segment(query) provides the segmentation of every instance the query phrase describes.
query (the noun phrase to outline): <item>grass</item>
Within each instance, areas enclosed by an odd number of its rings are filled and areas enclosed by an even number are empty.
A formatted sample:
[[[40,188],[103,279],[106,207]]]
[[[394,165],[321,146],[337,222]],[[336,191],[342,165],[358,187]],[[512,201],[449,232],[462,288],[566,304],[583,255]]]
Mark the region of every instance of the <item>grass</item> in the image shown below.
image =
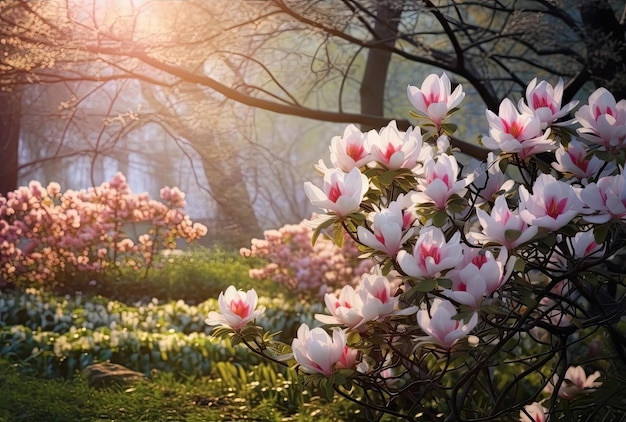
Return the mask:
[[[298,382],[287,379],[277,371],[268,383],[268,369],[259,367],[246,370],[248,374],[229,377],[214,370],[210,376],[183,378],[164,372],[154,372],[150,381],[102,389],[91,388],[83,377],[76,376],[71,379],[44,379],[41,374],[32,372],[32,365],[0,359],[0,422],[27,421],[39,422],[120,421],[233,421],[245,420],[262,421],[334,422],[363,420],[360,411],[355,405],[344,399],[336,399],[331,403],[301,390]],[[248,276],[248,269],[263,264],[257,259],[243,259],[238,253],[214,249],[201,249],[188,254],[163,258],[163,268],[150,270],[148,277],[125,270],[119,273],[115,279],[89,284],[83,276],[66,282],[62,294],[71,294],[80,290],[85,298],[91,295],[100,295],[129,304],[152,297],[165,301],[182,300],[190,304],[196,304],[211,297],[215,298],[230,284],[243,289],[255,288],[260,296],[290,298],[290,291],[270,280],[251,280]],[[224,365],[236,366],[235,362],[223,362]]]
[[[299,403],[296,407],[282,398],[277,402],[275,396],[258,400],[258,396],[230,388],[225,389],[221,379],[201,378],[184,381],[175,380],[170,374],[157,374],[151,381],[100,389],[90,388],[84,378],[78,376],[72,380],[52,379],[42,379],[21,374],[15,366],[0,362],[0,389],[3,393],[0,397],[0,420],[9,422],[26,421],[68,422],[91,421],[230,421],[248,420],[259,421],[311,421],[322,422],[358,420],[359,412],[346,402],[322,403],[319,398],[310,398],[307,403]]]

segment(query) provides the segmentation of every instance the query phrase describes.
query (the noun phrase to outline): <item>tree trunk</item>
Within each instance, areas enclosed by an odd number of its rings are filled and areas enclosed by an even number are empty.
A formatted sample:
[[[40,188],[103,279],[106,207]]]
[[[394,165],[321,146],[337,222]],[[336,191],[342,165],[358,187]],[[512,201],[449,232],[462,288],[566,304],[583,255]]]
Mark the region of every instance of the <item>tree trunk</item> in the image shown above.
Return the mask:
[[[368,53],[365,69],[360,89],[361,105],[361,113],[367,115],[380,116],[384,116],[385,90],[387,76],[392,54],[390,50],[371,48]],[[398,28],[403,7],[403,1],[397,1],[393,2],[385,0],[379,0],[376,13],[376,21],[373,29],[375,37],[379,42],[381,46],[393,47],[396,41]],[[365,131],[378,128],[363,124],[360,130]]]
[[[228,138],[215,130],[214,122],[209,115],[212,109],[216,107],[215,100],[193,85],[181,86],[177,100],[186,104],[193,112],[179,115],[174,109],[167,106],[155,97],[151,87],[143,88],[143,95],[172,128],[176,134],[188,140],[199,154],[208,183],[210,193],[216,204],[217,214],[214,231],[209,226],[209,235],[216,231],[220,237],[216,240],[229,247],[248,247],[251,239],[262,237],[263,232],[259,224],[245,180],[240,158],[241,143],[237,143],[232,137]]]
[[[0,109],[0,155],[1,159],[0,172],[0,194],[5,196],[9,192],[17,189],[18,181],[19,160],[18,159],[21,111],[21,89],[16,87],[12,92],[0,92],[0,103],[2,106]]]

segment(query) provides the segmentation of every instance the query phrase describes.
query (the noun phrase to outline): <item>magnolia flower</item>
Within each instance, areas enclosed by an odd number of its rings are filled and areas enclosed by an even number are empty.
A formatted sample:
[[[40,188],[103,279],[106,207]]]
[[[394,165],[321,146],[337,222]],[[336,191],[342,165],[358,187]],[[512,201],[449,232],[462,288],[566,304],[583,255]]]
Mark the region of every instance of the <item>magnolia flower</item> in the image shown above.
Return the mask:
[[[526,91],[526,105],[521,99],[518,105],[523,112],[533,114],[538,117],[541,122],[542,129],[545,129],[549,125],[567,114],[578,105],[578,101],[573,101],[562,107],[561,106],[563,91],[563,81],[560,77],[556,86],[554,87],[546,81],[541,81],[538,85],[536,77],[528,85]]]
[[[446,273],[446,277],[452,280],[452,289],[444,289],[443,294],[456,302],[470,306],[475,309],[479,306],[483,298],[489,296],[506,282],[512,273],[516,257],[509,258],[506,248],[501,250],[496,260],[491,251],[476,248],[464,247],[463,261],[453,269]]]
[[[587,377],[584,369],[580,366],[570,366],[567,370],[564,378],[557,392],[558,397],[568,400],[572,400],[583,394],[593,393],[603,383],[595,381],[600,377],[600,371],[595,371],[594,373]],[[558,374],[554,373],[552,380],[548,382],[544,388],[545,392],[552,394],[559,379]]]
[[[549,410],[539,403],[535,402],[531,404],[524,406],[524,410],[520,410],[520,422],[547,422],[549,419]]]
[[[355,125],[351,124],[346,127],[342,136],[336,136],[331,139],[330,152],[330,159],[334,167],[339,168],[345,172],[348,172],[354,168],[362,167],[372,161],[372,157],[365,142],[365,136]]]
[[[575,113],[575,117],[582,127],[577,130],[580,136],[589,141],[600,145],[609,150],[614,149],[623,148],[626,137],[626,100],[621,100],[617,102],[612,94],[606,89],[602,87],[591,93],[588,101],[588,105],[584,105]]]
[[[587,158],[588,150],[587,146],[574,138],[569,141],[567,148],[561,144],[555,151],[556,162],[552,163],[552,167],[564,174],[569,174],[580,179],[596,176],[606,163],[596,156],[592,156],[591,158]]]
[[[321,327],[310,329],[306,324],[302,324],[297,331],[297,335],[292,342],[292,348],[295,359],[305,373],[314,374],[318,373],[328,377],[332,374],[336,366],[343,367],[353,367],[356,359],[356,351],[351,351],[347,348],[345,332],[339,329],[332,329],[332,337]]]
[[[577,232],[573,238],[570,238],[570,244],[568,244],[571,256],[578,259],[592,257],[598,257],[602,256],[604,249],[602,244],[596,244],[594,233],[591,229],[587,231],[583,231]]]
[[[626,173],[622,171],[622,174],[602,177],[595,183],[591,183],[584,188],[581,193],[581,198],[585,204],[594,213],[583,218],[590,223],[601,224],[613,219],[620,220],[626,220]]]
[[[433,226],[429,226],[422,229],[411,254],[404,249],[398,252],[397,261],[403,271],[410,276],[423,279],[439,277],[442,271],[448,270],[455,267],[463,258],[460,240],[460,233],[456,232],[449,241],[446,241],[445,235],[441,229]]]
[[[324,180],[323,191],[310,182],[305,182],[304,187],[307,196],[313,205],[326,210],[329,212],[333,212],[342,217],[358,211],[362,200],[369,187],[369,182],[366,176],[355,167],[348,174],[339,169],[329,169],[324,175]]]
[[[513,212],[509,209],[506,200],[505,196],[498,196],[496,199],[490,214],[477,207],[476,212],[481,227],[483,236],[474,236],[484,241],[488,241],[497,243],[511,250],[532,239],[538,233],[538,227],[530,226],[524,222],[517,211]]]
[[[236,290],[235,286],[229,286],[225,292],[221,292],[218,298],[218,304],[220,312],[210,311],[205,322],[209,325],[220,325],[227,326],[235,330],[240,330],[252,320],[264,313],[265,307],[257,308],[258,297],[256,291],[252,289],[245,292],[241,290]]]
[[[520,186],[519,190],[520,200],[519,215],[527,224],[552,230],[557,230],[568,223],[581,212],[583,212],[583,203],[572,186],[566,183],[555,179],[552,175],[546,174],[540,174],[533,185],[533,192],[531,195],[524,186]]]
[[[412,214],[404,209],[407,197],[402,195],[396,201],[392,201],[387,208],[370,214],[372,220],[371,231],[361,225],[357,229],[359,241],[365,245],[379,251],[384,252],[391,257],[395,257],[405,241],[412,235],[412,231],[408,230],[412,225],[415,218]]]
[[[344,285],[340,291],[338,296],[332,293],[325,293],[324,298],[326,306],[331,315],[316,314],[315,318],[319,321],[325,324],[339,324],[347,327],[350,329],[354,329],[360,326],[365,322],[362,311],[364,305],[363,298],[355,288],[349,285]]]
[[[411,197],[416,204],[433,203],[440,210],[444,210],[448,201],[452,195],[464,196],[466,190],[465,188],[470,182],[469,178],[457,180],[459,172],[458,162],[454,156],[444,154],[440,154],[435,158],[431,158],[426,161],[417,188],[418,192],[413,194]]]
[[[429,153],[428,149],[423,149],[422,139],[419,127],[402,132],[399,131],[395,121],[391,121],[386,127],[382,128],[379,132],[372,130],[367,133],[365,144],[370,151],[373,160],[381,164],[388,169],[395,170],[402,168],[412,169]]]
[[[434,123],[437,128],[441,127],[442,122],[445,118],[454,108],[458,106],[465,96],[461,85],[458,85],[452,93],[451,90],[451,83],[446,73],[443,73],[441,77],[431,73],[423,82],[420,88],[410,85],[407,88],[407,94],[410,102],[416,108],[420,115],[426,116]]]
[[[356,289],[348,285],[342,288],[338,297],[330,293],[325,294],[324,298],[327,308],[331,315],[316,314],[315,318],[319,321],[326,324],[340,324],[352,329],[359,329],[366,323],[384,317],[394,315],[405,315],[415,312],[414,307],[397,310],[399,297],[393,295],[389,279],[381,274],[376,266],[371,272],[362,276],[359,284]]]
[[[422,309],[417,312],[417,321],[421,329],[437,344],[446,349],[450,349],[461,338],[467,336],[470,331],[477,325],[478,319],[478,314],[474,313],[468,323],[464,325],[463,320],[456,320],[452,318],[458,313],[451,302],[436,297],[431,304],[430,310]]]
[[[468,174],[471,174],[472,184],[477,194],[475,205],[481,205],[485,203],[494,201],[497,197],[502,195],[511,190],[515,186],[515,181],[509,178],[502,172],[498,163],[497,158],[493,152],[489,152],[486,161],[479,162],[472,160],[468,167]]]
[[[482,142],[486,148],[497,150],[510,154],[515,153],[521,158],[525,158],[535,154],[553,150],[555,146],[554,142],[549,138],[550,129],[543,132],[541,128],[541,121],[535,114],[529,113],[519,113],[516,109],[514,104],[508,99],[504,99],[500,105],[498,115],[489,110],[485,111],[490,127],[489,136],[483,137]]]

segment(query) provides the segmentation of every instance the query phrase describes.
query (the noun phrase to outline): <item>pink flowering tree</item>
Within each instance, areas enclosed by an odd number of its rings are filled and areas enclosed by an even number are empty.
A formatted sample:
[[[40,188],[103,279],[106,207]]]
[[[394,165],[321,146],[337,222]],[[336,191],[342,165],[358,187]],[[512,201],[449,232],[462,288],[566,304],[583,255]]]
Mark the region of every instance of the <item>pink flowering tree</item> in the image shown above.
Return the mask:
[[[55,283],[82,275],[95,278],[106,271],[128,267],[134,270],[148,271],[154,264],[159,250],[175,248],[178,240],[193,242],[206,234],[206,227],[198,223],[193,223],[184,211],[185,203],[184,194],[176,188],[163,188],[160,193],[161,201],[151,200],[146,193],[133,195],[122,173],[117,173],[111,181],[85,190],[61,192],[61,187],[56,183],[51,183],[46,187],[35,181],[12,192],[5,197],[0,196],[0,279],[18,285],[38,285],[53,287]],[[137,237],[129,234],[132,225],[142,231]]]
[[[483,162],[463,166],[448,142],[457,126],[449,122],[464,96],[461,86],[452,91],[447,75],[429,75],[419,89],[410,85],[407,91],[419,126],[401,133],[393,122],[380,130],[361,133],[353,125],[331,143],[330,166],[321,161],[316,167],[325,176],[322,188],[306,183],[305,193],[324,213],[315,219],[314,239],[330,238],[341,244],[346,233],[375,265],[355,284],[325,294],[326,313],[315,316],[321,327],[302,326],[291,344],[280,344],[251,321],[244,329],[226,322],[217,333],[244,341],[254,351],[275,361],[299,366],[307,384],[319,387],[330,399],[335,393],[364,406],[368,418],[376,421],[386,413],[396,420],[484,421],[489,420],[553,421],[558,420],[610,420],[623,418],[625,406],[623,388],[626,377],[626,268],[618,261],[626,245],[626,100],[616,100],[607,90],[599,89],[577,110],[578,103],[562,104],[563,82],[531,81],[523,99],[504,99],[497,112],[487,111],[482,145],[491,151]]]
[[[347,285],[356,285],[361,275],[369,271],[372,265],[371,260],[358,259],[361,253],[357,247],[357,243],[348,236],[339,247],[331,240],[322,236],[313,242],[314,230],[312,222],[307,219],[298,224],[288,224],[276,230],[265,230],[263,239],[252,239],[251,248],[242,248],[239,253],[245,257],[258,257],[263,259],[268,263],[261,268],[250,269],[249,274],[252,279],[263,279],[268,278],[285,286],[290,290],[306,297],[317,299],[328,293]]]

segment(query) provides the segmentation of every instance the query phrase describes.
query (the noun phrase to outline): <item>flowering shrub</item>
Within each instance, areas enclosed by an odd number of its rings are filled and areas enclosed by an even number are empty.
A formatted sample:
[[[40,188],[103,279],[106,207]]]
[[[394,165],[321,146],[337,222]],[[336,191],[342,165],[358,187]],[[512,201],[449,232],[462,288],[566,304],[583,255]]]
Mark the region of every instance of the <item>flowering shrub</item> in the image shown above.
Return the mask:
[[[254,279],[262,279],[269,278],[288,287],[291,291],[316,296],[341,287],[345,285],[355,285],[359,277],[371,268],[371,261],[358,259],[360,253],[355,242],[348,238],[339,248],[332,240],[321,236],[313,243],[314,231],[309,220],[305,220],[298,224],[286,225],[277,230],[268,230],[264,232],[264,239],[252,239],[251,249],[241,248],[240,255],[247,257],[260,257],[270,262],[262,268],[250,269],[249,276]]]
[[[486,111],[488,130],[481,143],[491,151],[483,162],[461,166],[449,141],[456,127],[448,121],[465,95],[459,86],[452,93],[449,78],[430,74],[420,87],[408,86],[408,95],[419,125],[402,133],[393,122],[381,130],[362,133],[350,125],[341,140],[332,140],[330,157],[332,166],[318,165],[325,178],[321,189],[307,182],[304,192],[326,213],[316,219],[315,236],[323,232],[340,244],[346,232],[377,265],[356,287],[345,286],[337,296],[326,293],[327,314],[317,316],[332,332],[303,326],[290,344],[280,344],[252,320],[244,327],[224,323],[214,334],[231,336],[232,342],[243,342],[255,352],[277,362],[290,362],[301,367],[306,383],[320,387],[330,398],[336,393],[363,405],[373,420],[388,414],[399,420],[611,420],[623,420],[626,404],[623,392],[626,369],[626,284],[623,271],[612,262],[626,241],[626,100],[617,101],[608,91],[599,88],[574,115],[575,119],[564,121],[578,103],[562,104],[563,85],[533,80],[517,104],[506,98],[497,112]],[[244,315],[253,317],[251,306]]]
[[[165,248],[174,249],[179,238],[191,243],[206,234],[206,227],[198,223],[193,223],[183,211],[185,205],[184,194],[176,188],[162,188],[161,193],[162,202],[150,200],[146,194],[132,194],[123,174],[119,173],[109,182],[86,190],[61,192],[61,187],[55,182],[44,188],[36,181],[7,194],[7,198],[0,196],[0,280],[17,284],[46,283],[51,284],[61,279],[81,273],[93,276],[109,268],[124,267],[146,271],[152,266],[157,250]],[[139,223],[149,224],[149,229],[135,240],[126,233],[127,226]]]

